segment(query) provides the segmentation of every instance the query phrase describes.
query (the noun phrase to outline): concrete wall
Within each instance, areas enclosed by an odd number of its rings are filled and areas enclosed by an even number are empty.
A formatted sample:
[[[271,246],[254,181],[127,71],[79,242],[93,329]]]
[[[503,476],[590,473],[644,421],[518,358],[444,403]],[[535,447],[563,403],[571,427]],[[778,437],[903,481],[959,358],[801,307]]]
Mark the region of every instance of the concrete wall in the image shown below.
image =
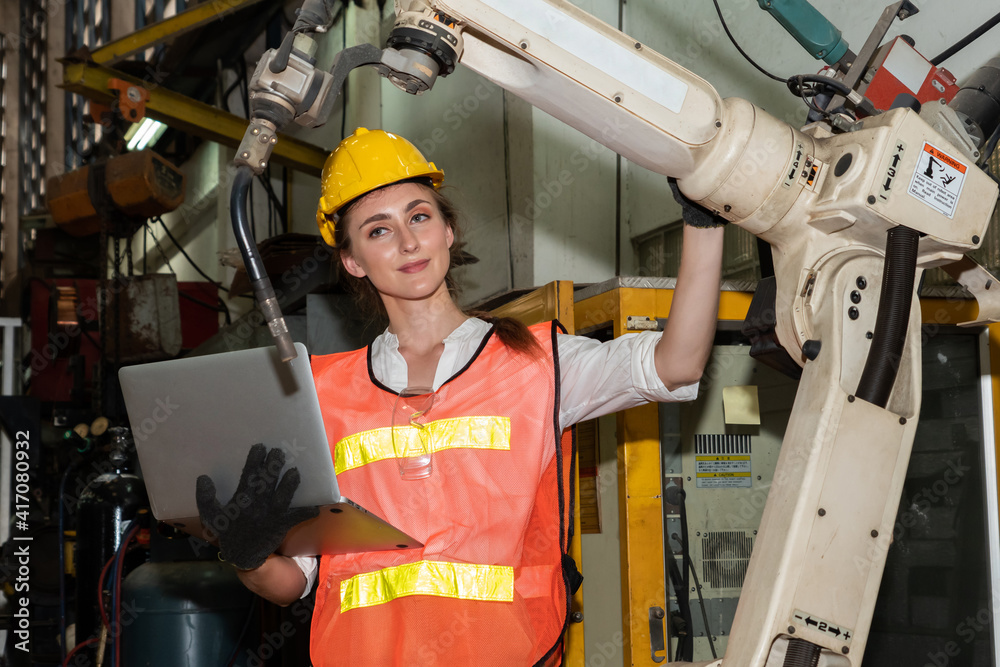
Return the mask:
[[[470,303],[508,288],[511,283],[511,271],[508,222],[504,91],[468,70],[460,69],[449,77],[439,80],[429,93],[414,98],[384,81],[382,85],[382,127],[409,139],[420,148],[426,158],[445,171],[446,194],[455,202],[462,214],[464,236],[468,249],[480,262],[462,269],[463,301]]]

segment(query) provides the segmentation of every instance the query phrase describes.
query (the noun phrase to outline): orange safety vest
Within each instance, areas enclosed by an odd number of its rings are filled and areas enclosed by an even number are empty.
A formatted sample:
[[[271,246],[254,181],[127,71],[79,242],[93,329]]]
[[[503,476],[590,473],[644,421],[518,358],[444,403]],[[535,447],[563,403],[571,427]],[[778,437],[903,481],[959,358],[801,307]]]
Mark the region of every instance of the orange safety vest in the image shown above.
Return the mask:
[[[423,543],[423,548],[326,556],[321,559],[311,633],[311,659],[314,667],[337,665],[443,665],[560,665],[569,603],[568,580],[562,565],[571,533],[573,444],[570,432],[558,435],[559,370],[555,334],[559,325],[554,322],[530,327],[545,354],[529,355],[511,351],[490,331],[470,364],[438,389],[426,428],[433,430],[433,472],[426,480],[402,480],[393,450],[390,426],[396,395],[372,376],[368,349],[313,358],[312,364],[328,436],[342,493]]]

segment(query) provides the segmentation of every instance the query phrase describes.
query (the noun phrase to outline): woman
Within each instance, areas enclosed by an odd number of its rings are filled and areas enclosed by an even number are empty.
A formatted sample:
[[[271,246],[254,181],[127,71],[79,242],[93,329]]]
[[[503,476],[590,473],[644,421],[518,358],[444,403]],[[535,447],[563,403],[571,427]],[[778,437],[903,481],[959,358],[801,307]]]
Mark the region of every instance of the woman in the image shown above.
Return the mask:
[[[365,350],[312,358],[313,368],[333,456],[344,493],[422,542],[424,548],[321,557],[294,559],[270,553],[270,545],[238,575],[249,588],[278,604],[287,604],[308,593],[318,580],[311,643],[313,665],[508,665],[559,664],[574,569],[565,554],[572,511],[568,500],[571,447],[562,433],[576,422],[648,402],[692,400],[710,351],[716,319],[723,229],[685,227],[681,267],[669,319],[662,335],[650,331],[604,343],[560,333],[553,323],[527,328],[513,321],[470,317],[454,303],[450,270],[461,243],[454,210],[438,190],[444,175],[404,139],[384,132],[359,129],[332,153],[324,168],[318,220],[325,241],[339,250],[343,271],[361,293],[376,297],[389,321],[388,329]],[[430,476],[415,480],[402,477],[391,427],[398,394],[408,387],[431,387],[434,401],[424,419],[432,460]],[[222,553],[234,563],[240,557],[238,540],[222,541]]]

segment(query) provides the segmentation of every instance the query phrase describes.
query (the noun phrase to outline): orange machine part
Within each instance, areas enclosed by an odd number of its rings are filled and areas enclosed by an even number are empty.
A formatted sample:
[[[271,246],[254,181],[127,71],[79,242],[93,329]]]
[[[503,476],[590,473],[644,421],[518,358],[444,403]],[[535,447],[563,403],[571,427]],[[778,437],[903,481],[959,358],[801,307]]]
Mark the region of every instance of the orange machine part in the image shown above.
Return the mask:
[[[108,89],[118,90],[118,107],[119,111],[125,119],[134,123],[140,121],[145,115],[145,104],[149,97],[149,92],[144,88],[119,79],[112,78],[108,82]]]
[[[140,122],[145,117],[145,104],[149,98],[149,92],[144,88],[120,79],[113,78],[108,80],[108,88],[113,91],[117,91],[117,101],[108,104],[104,104],[91,100],[90,105],[90,116],[97,122],[105,122],[103,118],[105,114],[109,114],[115,107],[125,120],[134,123]]]
[[[181,171],[151,150],[147,149],[114,157],[107,161],[105,175],[106,187],[114,206],[127,215],[146,218],[174,210],[184,201],[185,177]],[[47,205],[55,223],[71,235],[84,236],[96,233],[100,230],[100,216],[88,193],[88,180],[92,165],[71,172],[48,180]]]

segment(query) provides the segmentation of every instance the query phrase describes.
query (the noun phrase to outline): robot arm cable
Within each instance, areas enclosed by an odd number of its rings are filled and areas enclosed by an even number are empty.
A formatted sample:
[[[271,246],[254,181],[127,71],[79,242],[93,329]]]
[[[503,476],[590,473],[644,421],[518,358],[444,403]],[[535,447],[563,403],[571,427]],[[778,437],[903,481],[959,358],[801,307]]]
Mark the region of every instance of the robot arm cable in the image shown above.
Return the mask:
[[[930,61],[934,66],[938,66],[945,61],[960,51],[987,32],[1000,23],[1000,13],[998,13],[964,38],[963,38],[934,58]]]
[[[755,62],[741,47],[732,34],[726,22],[717,0],[713,0],[714,5],[722,26],[726,34],[732,43],[739,52],[749,63],[766,76],[776,81],[783,83],[788,84],[789,80],[775,75],[771,73]]]

